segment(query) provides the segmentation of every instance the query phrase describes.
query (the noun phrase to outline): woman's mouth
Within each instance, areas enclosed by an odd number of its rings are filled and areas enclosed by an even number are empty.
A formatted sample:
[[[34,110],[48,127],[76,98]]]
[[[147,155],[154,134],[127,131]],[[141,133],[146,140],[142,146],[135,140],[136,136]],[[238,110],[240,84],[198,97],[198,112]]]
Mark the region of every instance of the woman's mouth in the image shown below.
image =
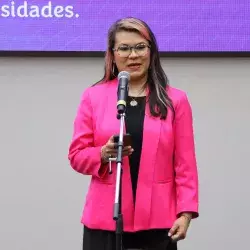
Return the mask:
[[[131,70],[138,70],[140,68],[141,64],[137,63],[132,63],[128,65],[128,68]]]

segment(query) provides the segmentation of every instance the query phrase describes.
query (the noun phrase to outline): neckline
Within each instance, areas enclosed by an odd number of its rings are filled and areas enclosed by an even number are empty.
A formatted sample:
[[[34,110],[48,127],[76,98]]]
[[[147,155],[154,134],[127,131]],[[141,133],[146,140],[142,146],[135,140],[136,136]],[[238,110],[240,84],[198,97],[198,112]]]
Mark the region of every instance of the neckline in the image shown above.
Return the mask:
[[[139,96],[137,97],[128,95],[130,96],[127,97],[135,99],[136,97],[136,99],[139,98],[145,98],[146,96],[147,95],[143,96]]]

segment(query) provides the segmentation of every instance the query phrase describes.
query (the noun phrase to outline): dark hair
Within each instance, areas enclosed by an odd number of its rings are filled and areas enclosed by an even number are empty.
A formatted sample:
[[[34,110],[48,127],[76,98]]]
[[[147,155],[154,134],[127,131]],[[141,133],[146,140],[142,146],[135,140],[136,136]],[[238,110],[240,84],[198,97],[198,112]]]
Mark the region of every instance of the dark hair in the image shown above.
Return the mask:
[[[115,39],[116,33],[122,30],[131,32],[135,32],[143,36],[149,42],[150,46],[150,64],[148,72],[148,77],[147,82],[149,90],[149,94],[148,99],[150,110],[151,115],[155,117],[159,117],[162,119],[166,119],[169,107],[174,113],[172,101],[168,95],[167,91],[169,84],[168,79],[161,65],[158,47],[156,39],[153,33],[147,24],[143,21],[139,19],[135,18],[127,18],[116,21],[110,28],[108,34],[108,46],[107,50],[105,54],[105,72],[103,78],[95,84],[106,82],[113,79],[117,77],[119,72],[116,66],[113,62],[113,56],[114,58],[113,50],[115,43]]]

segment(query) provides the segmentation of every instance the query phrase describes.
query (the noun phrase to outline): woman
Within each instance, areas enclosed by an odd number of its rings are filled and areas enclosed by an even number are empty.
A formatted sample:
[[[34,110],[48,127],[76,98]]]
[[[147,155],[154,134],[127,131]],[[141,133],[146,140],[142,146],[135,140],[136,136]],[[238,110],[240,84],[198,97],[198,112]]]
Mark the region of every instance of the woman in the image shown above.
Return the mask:
[[[116,21],[110,29],[108,35],[108,47],[105,59],[105,75],[98,83],[84,91],[75,121],[73,139],[69,149],[69,158],[72,168],[82,174],[92,176],[81,221],[84,225],[83,250],[90,250],[115,249],[115,222],[113,218],[113,212],[116,178],[116,165],[112,162],[113,174],[108,173],[108,160],[111,156],[115,157],[117,152],[113,136],[119,133],[120,122],[116,116],[117,90],[118,82],[117,77],[119,72],[126,71],[130,73],[129,89],[126,112],[125,127],[125,132],[130,134],[132,138],[132,145],[124,147],[123,154],[122,199],[122,211],[124,222],[123,244],[125,248],[169,250],[177,248],[177,241],[185,238],[191,219],[198,218],[198,183],[192,122],[192,111],[185,92],[169,86],[167,78],[161,66],[156,40],[154,35],[146,23],[133,17]]]

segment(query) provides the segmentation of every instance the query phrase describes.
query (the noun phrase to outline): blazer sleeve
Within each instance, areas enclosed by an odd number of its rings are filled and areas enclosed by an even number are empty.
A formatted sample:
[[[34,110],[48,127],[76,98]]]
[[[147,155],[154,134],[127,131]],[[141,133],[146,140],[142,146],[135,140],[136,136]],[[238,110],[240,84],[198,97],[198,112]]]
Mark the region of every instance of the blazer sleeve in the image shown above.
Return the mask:
[[[76,171],[82,174],[87,175],[91,175],[100,178],[104,177],[108,169],[107,165],[101,165],[101,146],[95,147],[94,144],[93,116],[93,111],[90,98],[89,89],[87,89],[82,95],[80,104],[78,108],[76,117],[74,121],[74,126],[73,137],[69,149],[68,158],[70,162],[71,167]]]
[[[196,159],[195,153],[195,149],[193,129],[193,122],[192,111],[191,106],[185,93],[184,92],[175,108],[175,152],[174,156],[175,178],[176,187],[177,203],[177,217],[183,212],[191,212],[194,218],[199,217],[198,208],[198,175]]]

